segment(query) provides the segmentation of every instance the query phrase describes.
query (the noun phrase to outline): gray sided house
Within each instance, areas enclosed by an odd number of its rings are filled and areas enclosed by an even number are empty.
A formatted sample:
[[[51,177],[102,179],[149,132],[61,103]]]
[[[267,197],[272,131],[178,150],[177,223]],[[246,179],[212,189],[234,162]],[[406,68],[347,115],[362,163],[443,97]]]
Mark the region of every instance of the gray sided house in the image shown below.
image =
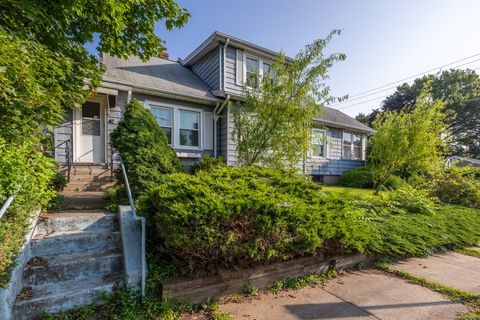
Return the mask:
[[[110,134],[122,119],[126,106],[131,99],[137,99],[152,112],[184,165],[189,166],[198,161],[203,155],[220,156],[230,165],[236,165],[236,149],[233,137],[233,118],[227,104],[241,100],[244,86],[254,86],[254,74],[268,72],[271,63],[279,53],[222,33],[215,32],[183,60],[173,61],[166,56],[152,58],[146,63],[135,57],[123,60],[102,54],[102,61],[106,68],[102,85],[80,109],[66,112],[63,124],[55,129],[56,161],[63,164],[69,161],[75,164],[96,164],[111,166],[117,162],[110,144]],[[313,120],[316,124],[312,132],[312,150],[300,165],[303,171],[326,183],[335,183],[344,170],[365,166],[365,153],[368,135],[372,133],[372,129],[341,112],[330,108],[324,108],[321,117]]]

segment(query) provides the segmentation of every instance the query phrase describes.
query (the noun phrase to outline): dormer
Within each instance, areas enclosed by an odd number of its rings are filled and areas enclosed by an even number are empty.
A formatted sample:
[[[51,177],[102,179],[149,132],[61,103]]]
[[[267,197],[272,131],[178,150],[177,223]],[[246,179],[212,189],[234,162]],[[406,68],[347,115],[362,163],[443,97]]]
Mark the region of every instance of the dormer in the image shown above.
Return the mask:
[[[189,68],[206,83],[209,85],[215,95],[219,97],[223,97],[227,95],[238,96],[242,95],[244,86],[250,87],[255,86],[257,72],[260,76],[268,74],[272,62],[277,58],[279,53],[246,41],[237,38],[220,32],[215,32],[182,61],[179,61],[185,66]],[[287,57],[287,62],[293,59]]]

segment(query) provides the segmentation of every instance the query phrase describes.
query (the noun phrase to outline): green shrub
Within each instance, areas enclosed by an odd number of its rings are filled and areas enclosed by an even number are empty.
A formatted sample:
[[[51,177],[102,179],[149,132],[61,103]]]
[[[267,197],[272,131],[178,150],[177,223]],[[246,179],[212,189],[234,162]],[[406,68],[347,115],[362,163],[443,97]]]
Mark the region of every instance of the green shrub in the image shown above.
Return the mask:
[[[142,210],[146,214],[151,232],[156,238],[152,241],[158,250],[166,255],[183,273],[200,275],[215,273],[220,270],[251,266],[267,262],[285,260],[304,255],[312,255],[322,252],[345,252],[355,250],[362,251],[363,247],[370,235],[367,222],[358,219],[358,215],[347,200],[321,192],[321,187],[309,180],[292,172],[257,167],[237,168],[222,166],[209,171],[200,170],[195,175],[183,174],[169,174],[163,183],[149,191],[140,201]],[[339,214],[338,207],[347,209]]]
[[[439,198],[441,202],[449,204],[456,204],[476,208],[480,208],[480,177],[478,176],[479,170],[471,167],[462,167],[452,166],[451,168],[443,170],[430,180],[428,184],[432,195]]]
[[[389,197],[393,200],[399,203],[406,211],[410,213],[433,214],[436,208],[436,199],[429,196],[427,191],[413,188],[413,187],[407,185],[389,194]]]
[[[44,156],[42,153],[35,151],[31,143],[27,142],[21,145],[16,145],[14,149],[1,138],[0,139],[0,206],[2,206],[9,196],[16,194],[16,197],[7,211],[0,221],[0,287],[5,287],[8,283],[10,271],[13,262],[18,252],[25,240],[26,231],[29,225],[29,221],[34,211],[46,206],[56,193],[52,190],[52,179],[56,172],[56,166],[53,160]]]
[[[165,174],[185,171],[174,151],[168,144],[167,139],[163,131],[158,125],[153,115],[141,104],[137,100],[132,100],[126,109],[124,119],[117,127],[111,136],[113,145],[118,149],[123,159],[127,172],[133,194],[139,194],[161,182]]]
[[[208,155],[204,155],[200,161],[200,162],[194,164],[191,169],[192,173],[195,173],[201,170],[208,171],[210,171],[218,167],[225,166],[227,165],[223,162],[223,157],[211,157]]]
[[[373,176],[372,171],[370,167],[363,167],[344,171],[340,179],[340,184],[343,186],[355,188],[374,188]]]
[[[344,171],[340,179],[340,185],[353,188],[361,188],[372,189],[375,187],[374,174],[373,172],[374,168],[370,166],[365,166],[367,167],[363,167]],[[402,187],[407,184],[401,177],[395,175],[391,175],[385,184],[385,188],[395,190]]]

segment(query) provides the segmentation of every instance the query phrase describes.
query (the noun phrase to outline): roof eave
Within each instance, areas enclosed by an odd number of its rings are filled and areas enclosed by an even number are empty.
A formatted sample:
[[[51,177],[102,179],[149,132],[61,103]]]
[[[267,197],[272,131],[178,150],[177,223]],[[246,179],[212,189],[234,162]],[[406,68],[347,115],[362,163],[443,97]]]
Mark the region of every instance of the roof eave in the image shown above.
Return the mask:
[[[168,98],[203,104],[213,105],[223,100],[216,97],[203,97],[186,94],[162,89],[159,88],[141,85],[118,79],[102,76],[102,86],[115,88],[119,85],[123,89],[129,88],[134,92],[153,95]]]
[[[223,43],[228,39],[230,45],[259,54],[267,56],[273,58],[277,57],[280,53],[257,45],[249,42],[226,34],[216,31],[208,38],[203,42],[191,53],[184,59],[179,59],[179,62],[186,66],[189,66],[194,63],[210,51],[204,52],[212,43],[218,42],[218,44]],[[291,62],[295,60],[290,57],[286,56],[285,58],[287,62]]]

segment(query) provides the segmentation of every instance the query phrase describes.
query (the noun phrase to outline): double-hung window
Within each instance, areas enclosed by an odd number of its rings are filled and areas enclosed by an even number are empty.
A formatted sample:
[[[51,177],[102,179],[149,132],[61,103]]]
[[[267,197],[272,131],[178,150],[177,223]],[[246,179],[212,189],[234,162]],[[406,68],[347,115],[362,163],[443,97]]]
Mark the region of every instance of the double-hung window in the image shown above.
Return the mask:
[[[172,138],[173,128],[173,110],[172,108],[162,107],[156,107],[152,106],[151,111],[160,127],[164,132],[167,138],[168,142],[171,146],[173,142]]]
[[[313,156],[321,157],[325,157],[326,155],[326,131],[321,129],[316,128],[312,128],[312,152]]]
[[[362,137],[359,135],[354,134],[353,137],[353,159],[361,160],[362,158]]]
[[[343,132],[342,146],[343,148],[342,158],[346,159],[361,160],[362,158],[362,136],[357,134],[355,134],[348,132]]]
[[[270,82],[270,84],[273,84],[273,78],[274,80],[273,71],[271,64],[270,64],[263,62],[262,71],[262,78],[265,82],[266,81]]]
[[[180,118],[180,146],[187,146],[200,147],[200,112],[191,111],[183,110],[179,110]]]
[[[258,88],[259,82],[259,60],[255,58],[247,56],[246,59],[246,86],[252,88]]]

